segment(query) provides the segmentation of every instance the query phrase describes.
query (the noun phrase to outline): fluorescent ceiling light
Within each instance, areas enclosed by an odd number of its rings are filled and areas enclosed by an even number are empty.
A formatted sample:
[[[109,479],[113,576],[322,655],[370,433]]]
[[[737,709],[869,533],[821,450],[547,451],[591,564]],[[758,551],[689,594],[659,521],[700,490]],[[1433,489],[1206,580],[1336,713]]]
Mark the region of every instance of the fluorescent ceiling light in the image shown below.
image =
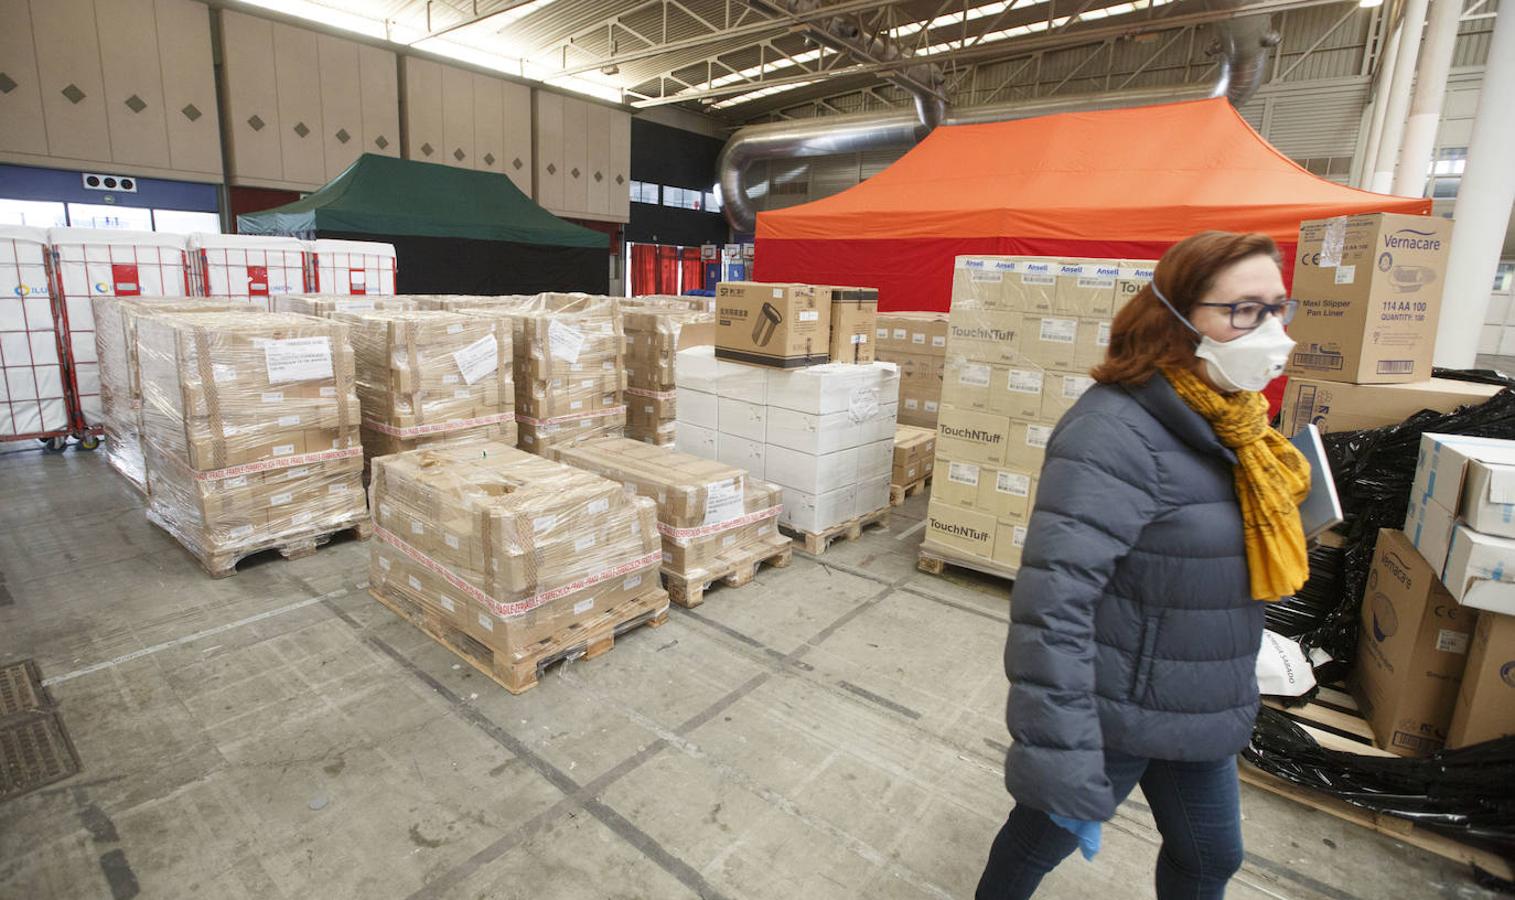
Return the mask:
[[[332,27],[380,39],[390,39],[384,20],[339,10],[310,0],[243,0],[248,4],[291,16],[316,22]]]
[[[821,79],[816,79],[771,86],[734,96],[710,105],[710,109],[723,109],[743,103],[817,83]]]

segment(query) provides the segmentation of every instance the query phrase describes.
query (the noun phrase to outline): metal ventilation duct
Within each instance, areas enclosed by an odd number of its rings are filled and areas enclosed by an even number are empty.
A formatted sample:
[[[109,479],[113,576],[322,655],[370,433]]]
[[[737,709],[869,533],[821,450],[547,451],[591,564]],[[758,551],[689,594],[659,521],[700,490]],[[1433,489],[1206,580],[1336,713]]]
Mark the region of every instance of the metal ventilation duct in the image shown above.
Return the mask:
[[[1267,63],[1268,50],[1278,43],[1278,34],[1270,29],[1266,15],[1219,22],[1212,52],[1219,56],[1219,74],[1212,84],[1186,87],[1142,89],[1021,101],[946,111],[940,99],[915,80],[896,81],[915,96],[915,112],[866,113],[777,122],[745,127],[732,134],[716,163],[725,217],[737,232],[753,232],[757,214],[747,193],[745,171],[754,161],[824,156],[914,145],[939,124],[976,124],[1020,119],[1061,112],[1111,109],[1225,96],[1236,107],[1246,102],[1260,86]],[[808,4],[796,0],[775,5],[788,11]]]

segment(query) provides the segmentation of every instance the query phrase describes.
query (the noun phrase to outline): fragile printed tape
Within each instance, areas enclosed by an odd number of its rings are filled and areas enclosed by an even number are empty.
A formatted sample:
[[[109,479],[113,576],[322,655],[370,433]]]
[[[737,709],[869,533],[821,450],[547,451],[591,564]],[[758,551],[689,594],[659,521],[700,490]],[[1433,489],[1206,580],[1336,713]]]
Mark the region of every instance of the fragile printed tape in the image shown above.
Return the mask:
[[[313,463],[349,458],[362,455],[362,447],[353,447],[263,460],[222,469],[194,472],[194,479],[201,482],[222,480],[249,474],[286,468]]]
[[[518,423],[542,426],[586,419],[624,414],[627,408],[623,405],[585,413],[565,415],[546,419],[537,419],[516,412],[515,418]]]
[[[778,516],[782,510],[782,504],[736,517],[715,524],[686,528],[675,528],[659,522],[657,528],[660,534],[673,540],[676,545],[683,546],[690,540],[720,533],[731,530],[769,518]]]
[[[630,387],[626,387],[625,394],[641,397],[662,400],[672,400],[677,398],[677,391],[654,391]]]
[[[368,419],[364,419],[364,426],[388,435],[401,438],[442,433],[510,421],[516,416],[512,413],[501,413],[487,416],[449,420],[445,422],[414,426],[398,427]]]

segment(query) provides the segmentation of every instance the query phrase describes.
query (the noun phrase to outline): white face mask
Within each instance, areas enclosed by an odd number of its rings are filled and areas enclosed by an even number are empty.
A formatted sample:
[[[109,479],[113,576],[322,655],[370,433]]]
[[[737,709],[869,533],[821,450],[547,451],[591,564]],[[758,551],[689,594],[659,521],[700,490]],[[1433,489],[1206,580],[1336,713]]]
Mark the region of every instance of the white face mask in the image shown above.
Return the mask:
[[[1177,311],[1153,283],[1152,290],[1161,302],[1187,327],[1202,338],[1194,354],[1205,361],[1207,373],[1212,381],[1225,392],[1260,391],[1282,374],[1296,342],[1287,336],[1279,316],[1268,316],[1261,325],[1227,342],[1221,342],[1203,334]]]

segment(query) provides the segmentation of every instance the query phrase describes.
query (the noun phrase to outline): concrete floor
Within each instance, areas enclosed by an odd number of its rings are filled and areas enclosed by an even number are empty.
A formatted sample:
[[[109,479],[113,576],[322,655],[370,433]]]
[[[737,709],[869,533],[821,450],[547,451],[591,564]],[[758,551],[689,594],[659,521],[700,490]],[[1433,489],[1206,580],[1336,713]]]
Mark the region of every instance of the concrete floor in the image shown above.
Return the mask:
[[[9,898],[588,898],[969,898],[993,835],[1011,804],[1001,782],[1005,586],[988,579],[920,574],[913,568],[925,497],[916,497],[882,529],[734,590],[716,588],[696,612],[675,608],[666,627],[626,635],[607,656],[548,672],[538,688],[513,698],[365,595],[366,544],[336,544],[298,562],[273,558],[226,580],[209,580],[179,546],[145,520],[139,500],[97,455],[72,450],[57,456],[29,450],[0,455],[0,661],[36,657],[84,763],[79,776],[0,805],[0,897]],[[1234,898],[1484,897],[1461,867],[1244,785],[1247,862],[1228,895]],[[1094,863],[1072,858],[1046,881],[1041,897],[1150,897],[1157,836],[1139,796],[1122,806]]]

